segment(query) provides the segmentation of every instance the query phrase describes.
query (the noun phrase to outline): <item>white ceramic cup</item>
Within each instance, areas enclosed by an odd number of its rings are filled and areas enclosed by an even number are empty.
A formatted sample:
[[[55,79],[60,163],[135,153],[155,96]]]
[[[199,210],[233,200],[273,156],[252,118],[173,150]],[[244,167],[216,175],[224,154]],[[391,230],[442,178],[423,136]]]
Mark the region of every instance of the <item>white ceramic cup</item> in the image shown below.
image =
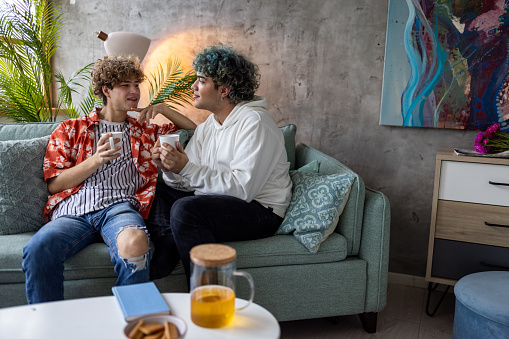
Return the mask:
[[[159,136],[161,146],[166,149],[163,145],[163,143],[166,143],[176,149],[176,142],[179,141],[179,135],[173,134],[169,134],[171,135],[163,135]]]
[[[110,148],[111,149],[113,149],[120,146],[121,148],[122,146],[122,141],[123,133],[121,132],[109,132],[113,135],[109,138]],[[120,154],[122,153],[122,149],[120,149],[120,150],[112,154]],[[114,139],[118,139],[120,140],[116,143],[115,144]]]

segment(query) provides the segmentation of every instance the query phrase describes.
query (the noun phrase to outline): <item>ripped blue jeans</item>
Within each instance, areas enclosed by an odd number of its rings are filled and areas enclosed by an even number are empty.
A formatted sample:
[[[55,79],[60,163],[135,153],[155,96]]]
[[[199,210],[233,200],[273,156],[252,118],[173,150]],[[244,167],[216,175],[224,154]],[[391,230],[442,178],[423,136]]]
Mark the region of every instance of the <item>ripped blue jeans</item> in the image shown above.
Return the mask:
[[[123,202],[114,204],[100,211],[80,216],[65,215],[47,223],[30,239],[23,251],[23,259],[22,268],[25,274],[27,300],[30,304],[64,299],[64,261],[77,253],[89,244],[103,240],[109,249],[111,261],[114,265],[114,270],[118,277],[115,285],[125,285],[145,282],[149,281],[149,264],[151,257],[150,247],[147,253],[140,257],[130,258],[123,258],[119,256],[116,238],[122,230],[132,227],[145,230],[148,244],[148,235],[143,218],[129,202]]]

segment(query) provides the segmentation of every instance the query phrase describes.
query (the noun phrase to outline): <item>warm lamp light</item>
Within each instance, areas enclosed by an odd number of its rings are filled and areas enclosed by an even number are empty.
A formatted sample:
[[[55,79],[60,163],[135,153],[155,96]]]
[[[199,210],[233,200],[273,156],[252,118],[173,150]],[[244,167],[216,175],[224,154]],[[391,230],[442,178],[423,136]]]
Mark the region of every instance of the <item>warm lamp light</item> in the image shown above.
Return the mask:
[[[151,42],[151,40],[141,35],[129,32],[114,32],[107,34],[101,31],[97,36],[100,39],[104,41],[104,45],[107,55],[111,56],[128,55],[133,54],[137,56],[141,62],[144,58],[147,52]]]

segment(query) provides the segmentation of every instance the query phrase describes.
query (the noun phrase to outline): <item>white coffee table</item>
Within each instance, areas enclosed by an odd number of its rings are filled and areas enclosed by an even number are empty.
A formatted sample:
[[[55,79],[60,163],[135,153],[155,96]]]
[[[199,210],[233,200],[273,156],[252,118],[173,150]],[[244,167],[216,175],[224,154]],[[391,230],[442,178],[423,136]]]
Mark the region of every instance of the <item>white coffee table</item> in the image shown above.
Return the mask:
[[[77,299],[12,307],[0,309],[0,338],[53,339],[67,338],[80,339],[125,338],[123,331],[126,323],[114,296]],[[280,337],[280,327],[274,316],[264,308],[254,303],[244,310],[237,312],[231,324],[219,329],[210,329],[202,328],[193,324],[190,318],[190,298],[188,293],[163,293],[164,297],[171,309],[173,314],[182,318],[186,321],[188,328],[185,339],[206,339],[224,338],[247,339],[272,338],[276,339]],[[236,299],[237,307],[243,306],[247,302],[242,299]]]

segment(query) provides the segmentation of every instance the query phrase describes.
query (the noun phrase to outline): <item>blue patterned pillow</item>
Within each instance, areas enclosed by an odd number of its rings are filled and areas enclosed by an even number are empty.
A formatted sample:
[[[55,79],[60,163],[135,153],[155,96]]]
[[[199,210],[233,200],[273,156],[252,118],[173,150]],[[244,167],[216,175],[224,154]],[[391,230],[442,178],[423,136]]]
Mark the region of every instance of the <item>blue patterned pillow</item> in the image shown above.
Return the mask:
[[[44,178],[43,169],[43,161],[49,139],[49,135],[45,137],[23,140],[0,141],[0,184],[0,235],[14,234],[37,231],[44,223],[43,213],[49,194]]]
[[[276,234],[293,234],[297,240],[301,242],[310,252],[315,253],[317,252],[321,243],[335,230],[340,216],[348,199],[351,187],[354,180],[354,176],[347,174],[341,174],[323,175],[312,173],[293,171],[290,174],[293,184],[293,196],[285,217]]]

